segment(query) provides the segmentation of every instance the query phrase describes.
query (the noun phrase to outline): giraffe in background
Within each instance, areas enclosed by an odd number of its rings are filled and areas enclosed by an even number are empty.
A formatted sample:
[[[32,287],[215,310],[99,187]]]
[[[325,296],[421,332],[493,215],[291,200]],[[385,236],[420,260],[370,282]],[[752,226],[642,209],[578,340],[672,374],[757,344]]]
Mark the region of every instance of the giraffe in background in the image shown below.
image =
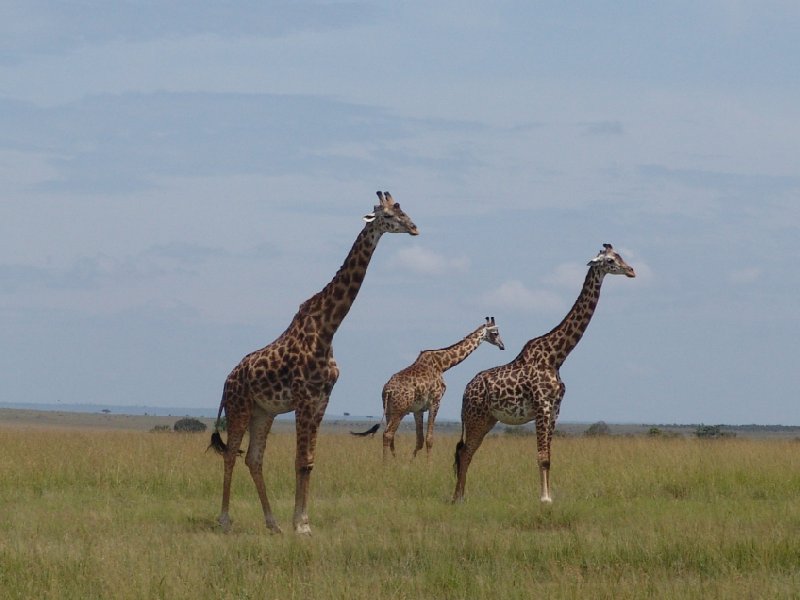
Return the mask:
[[[463,501],[467,470],[474,455],[486,435],[498,421],[505,424],[518,425],[535,420],[541,491],[540,500],[544,503],[552,503],[549,480],[551,439],[565,389],[558,371],[566,358],[579,342],[591,319],[597,304],[603,279],[608,274],[621,274],[631,278],[635,277],[635,272],[608,243],[588,264],[589,268],[580,295],[564,319],[550,332],[527,342],[517,357],[510,363],[480,372],[467,385],[463,396],[462,411],[462,435],[455,452],[455,469],[457,478],[453,502]]]
[[[384,386],[382,394],[386,426],[383,436],[383,458],[387,459],[389,450],[395,455],[394,440],[395,434],[404,416],[410,412],[414,414],[416,429],[416,447],[413,454],[414,458],[425,442],[428,457],[432,446],[435,419],[446,388],[443,376],[444,372],[462,362],[485,341],[498,347],[503,350],[504,346],[494,319],[486,316],[486,322],[457,343],[443,349],[422,351],[414,363],[392,376]],[[423,414],[429,410],[427,435],[423,437]]]
[[[211,446],[224,456],[222,507],[219,522],[225,532],[230,530],[229,504],[232,473],[244,434],[249,429],[250,439],[245,460],[259,496],[267,529],[275,533],[281,532],[271,510],[262,473],[263,458],[267,437],[276,415],[294,411],[296,423],[296,489],[293,522],[294,531],[299,534],[311,534],[307,510],[310,475],[313,466],[318,429],[327,406],[330,394],[339,374],[332,350],[333,337],[348,312],[360,289],[371,258],[383,233],[406,233],[417,236],[418,228],[387,192],[378,192],[379,202],[371,213],[364,217],[365,224],[340,268],[330,282],[318,293],[303,303],[286,330],[273,342],[261,349],[246,355],[225,380],[215,431],[211,439]],[[227,445],[223,442],[218,429],[223,409],[226,413],[228,438]]]

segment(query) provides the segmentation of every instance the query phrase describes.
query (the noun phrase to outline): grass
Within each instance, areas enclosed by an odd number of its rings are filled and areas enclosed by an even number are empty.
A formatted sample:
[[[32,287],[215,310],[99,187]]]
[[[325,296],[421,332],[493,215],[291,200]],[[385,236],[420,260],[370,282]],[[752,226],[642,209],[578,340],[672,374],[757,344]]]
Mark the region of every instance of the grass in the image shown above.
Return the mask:
[[[379,437],[364,439],[324,432],[319,440],[310,511],[314,535],[309,539],[290,534],[294,487],[294,435],[274,433],[268,442],[265,475],[273,506],[285,535],[267,535],[255,491],[242,460],[236,467],[232,501],[233,533],[223,535],[217,527],[223,463],[213,452],[205,453],[207,434],[153,434],[136,432],[0,428],[0,587],[4,598],[524,598],[536,597],[563,598],[800,598],[800,443],[787,441],[615,438],[562,438],[553,441],[553,506],[539,506],[534,439],[503,435],[487,438],[471,466],[465,504],[451,506],[453,436],[438,436],[431,459],[410,462],[411,435],[398,437],[399,460],[383,469]]]

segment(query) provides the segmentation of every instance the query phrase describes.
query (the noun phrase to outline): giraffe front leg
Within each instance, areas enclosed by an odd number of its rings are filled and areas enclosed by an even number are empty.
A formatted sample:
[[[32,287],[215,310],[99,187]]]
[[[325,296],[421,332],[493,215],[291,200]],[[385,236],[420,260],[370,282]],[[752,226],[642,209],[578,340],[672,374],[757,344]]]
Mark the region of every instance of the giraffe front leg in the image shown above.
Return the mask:
[[[540,502],[547,504],[552,504],[552,498],[550,488],[550,450],[552,431],[551,426],[552,422],[550,413],[549,411],[542,414],[541,418],[537,419],[536,425],[537,447],[537,460],[540,476]]]
[[[416,457],[417,453],[421,450],[424,444],[424,411],[420,410],[413,413],[415,422],[416,438],[416,445],[412,457],[412,459]]]
[[[316,411],[307,410],[303,411],[298,410],[296,414],[297,447],[296,456],[296,486],[295,505],[293,519],[294,532],[300,535],[312,535],[307,511],[311,472],[314,466],[315,449],[318,431],[327,402],[326,397],[320,407],[315,407]]]
[[[425,439],[426,452],[426,456],[429,460],[430,457],[433,441],[434,426],[440,403],[441,396],[436,402],[432,403],[428,416],[427,431]]]

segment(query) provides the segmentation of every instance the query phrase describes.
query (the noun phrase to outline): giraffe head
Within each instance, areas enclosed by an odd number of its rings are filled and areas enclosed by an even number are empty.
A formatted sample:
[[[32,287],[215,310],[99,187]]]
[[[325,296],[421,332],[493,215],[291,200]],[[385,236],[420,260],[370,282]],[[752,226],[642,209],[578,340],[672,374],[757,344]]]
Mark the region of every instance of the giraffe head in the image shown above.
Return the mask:
[[[486,317],[486,322],[484,326],[482,341],[485,341],[496,346],[501,350],[504,350],[504,345],[500,336],[498,327],[496,326],[494,317]]]
[[[384,192],[378,191],[379,204],[375,205],[372,213],[364,216],[364,221],[371,223],[378,227],[381,232],[402,233],[408,233],[411,235],[418,235],[417,227],[404,211],[400,208],[400,204],[395,202],[388,191]]]
[[[599,270],[604,274],[620,274],[631,278],[635,277],[635,272],[633,268],[627,264],[617,252],[613,248],[611,244],[605,242],[602,249],[596,257],[589,261],[588,266]]]

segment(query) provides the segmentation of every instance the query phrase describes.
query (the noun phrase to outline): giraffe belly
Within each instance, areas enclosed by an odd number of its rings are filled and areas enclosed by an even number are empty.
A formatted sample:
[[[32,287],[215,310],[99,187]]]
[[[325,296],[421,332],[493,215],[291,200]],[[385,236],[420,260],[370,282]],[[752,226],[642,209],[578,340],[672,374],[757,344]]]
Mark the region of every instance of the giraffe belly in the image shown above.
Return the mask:
[[[524,399],[510,398],[505,398],[501,401],[495,402],[491,408],[491,412],[494,417],[502,423],[510,425],[520,425],[530,422],[536,418],[536,407],[534,403]]]
[[[426,397],[415,400],[411,405],[409,410],[412,412],[426,411],[430,409],[431,401],[429,397]]]
[[[529,422],[535,419],[535,414],[533,411],[517,410],[510,410],[510,407],[505,409],[492,411],[493,416],[501,423],[509,425],[521,425]]]
[[[281,414],[293,411],[296,407],[293,399],[291,393],[282,393],[278,394],[264,394],[256,395],[255,401],[258,406],[268,413],[273,414]]]

